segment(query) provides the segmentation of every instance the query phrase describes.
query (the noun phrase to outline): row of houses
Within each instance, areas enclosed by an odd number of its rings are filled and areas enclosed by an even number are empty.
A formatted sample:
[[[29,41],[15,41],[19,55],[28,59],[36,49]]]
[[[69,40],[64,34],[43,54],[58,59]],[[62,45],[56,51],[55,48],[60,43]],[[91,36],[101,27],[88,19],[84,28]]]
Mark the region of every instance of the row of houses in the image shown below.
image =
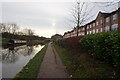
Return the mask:
[[[93,34],[101,32],[106,32],[115,30],[120,29],[120,6],[118,9],[110,13],[105,13],[99,12],[95,20],[92,21],[88,23],[83,26],[81,26],[77,29],[77,27],[75,28],[71,31],[65,32],[63,38],[66,38],[73,37],[77,36],[77,31],[78,29],[78,36],[82,36],[86,35]]]

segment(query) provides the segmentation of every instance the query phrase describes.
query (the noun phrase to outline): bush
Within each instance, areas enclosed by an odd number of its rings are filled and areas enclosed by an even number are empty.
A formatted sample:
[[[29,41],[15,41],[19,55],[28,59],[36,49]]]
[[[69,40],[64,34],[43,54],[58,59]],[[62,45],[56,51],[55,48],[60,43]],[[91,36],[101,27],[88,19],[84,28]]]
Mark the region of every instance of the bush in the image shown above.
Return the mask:
[[[54,43],[62,47],[63,47],[67,46],[65,44],[65,40],[64,39],[60,39],[55,41],[54,42]]]
[[[79,46],[79,41],[81,37],[69,37],[71,38],[61,39],[55,41],[53,42],[62,47],[65,47],[74,48]]]
[[[78,37],[69,37],[71,38],[66,38],[65,41],[66,45],[70,47],[74,47],[78,46],[80,38]]]
[[[86,47],[90,54],[95,57],[108,63],[114,66],[115,67],[119,67],[120,65],[120,31],[116,31],[112,32],[104,32],[91,35],[88,35],[84,37],[80,40],[81,44]]]

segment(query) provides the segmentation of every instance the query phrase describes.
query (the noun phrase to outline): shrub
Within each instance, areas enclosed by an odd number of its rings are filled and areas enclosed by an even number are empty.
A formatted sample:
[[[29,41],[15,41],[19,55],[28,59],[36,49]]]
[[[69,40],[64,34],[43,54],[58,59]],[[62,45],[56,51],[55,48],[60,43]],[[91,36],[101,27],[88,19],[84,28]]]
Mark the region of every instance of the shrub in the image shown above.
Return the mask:
[[[54,41],[56,44],[62,47],[73,47],[71,48],[78,46],[80,38],[78,37],[69,37],[71,38],[61,39]]]
[[[54,43],[62,47],[63,47],[67,46],[65,44],[65,40],[64,39],[60,39],[55,41],[54,42]]]
[[[80,41],[83,46],[85,46],[91,55],[101,60],[105,61],[110,64],[114,66],[115,67],[119,67],[120,65],[120,31],[114,31],[112,32],[105,32],[89,35],[88,35],[82,38]]]
[[[73,47],[71,48],[78,46],[80,38],[81,37],[69,37],[71,38],[67,38],[66,37],[65,42],[68,47]]]

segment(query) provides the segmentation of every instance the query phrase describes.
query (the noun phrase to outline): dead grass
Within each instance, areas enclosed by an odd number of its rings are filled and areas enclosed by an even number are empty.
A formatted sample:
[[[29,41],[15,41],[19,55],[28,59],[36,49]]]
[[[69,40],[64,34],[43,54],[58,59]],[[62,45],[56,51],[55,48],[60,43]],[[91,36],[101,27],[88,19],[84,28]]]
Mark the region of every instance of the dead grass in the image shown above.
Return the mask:
[[[114,78],[117,76],[113,74],[116,72],[114,72],[114,68],[113,68],[109,65],[105,64],[105,63],[98,60],[94,58],[88,54],[86,54],[88,53],[84,51],[83,48],[74,49],[72,48],[63,48],[57,45],[54,45],[57,51],[68,71],[70,76],[72,75],[73,78]]]

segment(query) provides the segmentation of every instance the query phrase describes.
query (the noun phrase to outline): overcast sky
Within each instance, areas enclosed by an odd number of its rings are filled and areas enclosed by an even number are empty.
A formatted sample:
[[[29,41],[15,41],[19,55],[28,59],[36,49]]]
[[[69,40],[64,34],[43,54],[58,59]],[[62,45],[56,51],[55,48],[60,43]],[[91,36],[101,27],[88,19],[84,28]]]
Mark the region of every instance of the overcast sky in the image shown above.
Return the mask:
[[[0,2],[0,8],[2,8],[2,13],[0,13],[1,16],[2,14],[2,22],[5,23],[15,23],[22,28],[28,28],[33,29],[36,34],[40,36],[50,37],[54,34],[56,33],[61,34],[63,35],[65,31],[71,30],[70,24],[73,25],[70,23],[69,23],[68,19],[70,19],[71,15],[70,16],[70,11],[72,8],[74,4],[74,1],[70,1],[64,2],[65,1],[57,2],[52,1],[50,2],[35,2],[32,0],[31,1],[33,2],[9,2],[6,0],[6,2]],[[96,17],[98,11],[101,10],[101,11],[110,12],[108,11],[112,10],[116,9],[116,7],[112,7],[108,9],[104,8],[95,7],[95,10],[93,11]],[[90,7],[94,5],[90,4]],[[95,18],[94,16],[93,18]]]

